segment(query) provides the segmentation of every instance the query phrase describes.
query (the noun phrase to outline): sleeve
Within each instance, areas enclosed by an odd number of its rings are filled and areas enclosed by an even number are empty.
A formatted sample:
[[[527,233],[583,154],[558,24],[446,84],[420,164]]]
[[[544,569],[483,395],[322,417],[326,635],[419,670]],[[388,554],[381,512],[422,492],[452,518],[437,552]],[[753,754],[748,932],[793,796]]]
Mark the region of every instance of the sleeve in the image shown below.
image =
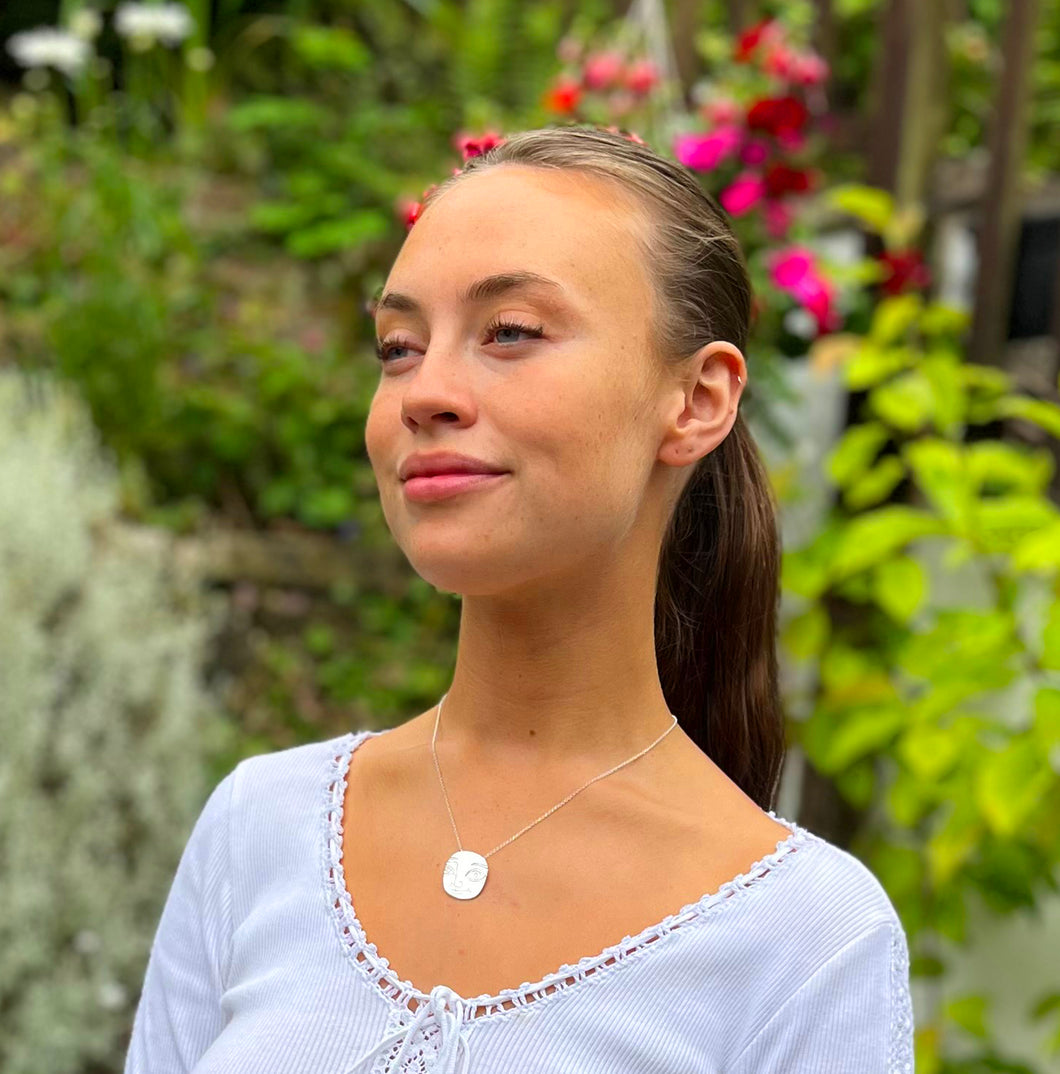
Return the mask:
[[[830,958],[772,1015],[767,1023],[740,1052],[727,1074],[913,1074],[913,1019],[909,988],[908,948],[901,922],[896,919],[877,925],[849,942]]]
[[[152,943],[123,1074],[187,1074],[224,1027],[225,1019],[220,1004],[228,967],[231,932],[231,890],[229,866],[228,820],[235,770],[217,785],[200,813],[183,852]]]

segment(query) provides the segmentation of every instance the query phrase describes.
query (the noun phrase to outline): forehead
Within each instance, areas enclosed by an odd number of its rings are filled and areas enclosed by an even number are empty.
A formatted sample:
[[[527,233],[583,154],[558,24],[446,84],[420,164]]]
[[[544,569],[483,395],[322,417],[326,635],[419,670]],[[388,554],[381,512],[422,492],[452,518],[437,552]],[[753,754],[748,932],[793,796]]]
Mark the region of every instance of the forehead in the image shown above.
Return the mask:
[[[411,294],[428,307],[433,301],[458,302],[468,285],[481,277],[500,272],[531,271],[562,283],[567,300],[588,310],[599,305],[644,312],[648,283],[636,240],[644,224],[635,204],[613,183],[582,173],[563,173],[518,165],[499,165],[480,173],[471,173],[448,189],[415,221],[395,261],[384,290]]]

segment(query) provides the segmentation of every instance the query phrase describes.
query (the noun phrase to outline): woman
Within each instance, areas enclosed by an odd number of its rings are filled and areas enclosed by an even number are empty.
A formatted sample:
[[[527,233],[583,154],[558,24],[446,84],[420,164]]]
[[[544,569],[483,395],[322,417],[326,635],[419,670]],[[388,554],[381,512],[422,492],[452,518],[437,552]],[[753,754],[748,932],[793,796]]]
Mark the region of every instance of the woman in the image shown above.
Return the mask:
[[[391,730],[359,732],[242,761],[215,789],[192,833],[159,924],[133,1029],[126,1074],[355,1072],[703,1074],[894,1074],[913,1070],[906,936],[885,890],[860,860],[772,810],[786,742],[776,683],[777,527],[767,478],[738,409],[752,296],[745,261],[722,212],[687,170],[619,132],[571,126],[521,132],[477,158],[431,193],[397,257],[375,310],[381,371],[365,432],[388,526],[415,570],[435,587],[463,597],[453,683],[436,706]]]

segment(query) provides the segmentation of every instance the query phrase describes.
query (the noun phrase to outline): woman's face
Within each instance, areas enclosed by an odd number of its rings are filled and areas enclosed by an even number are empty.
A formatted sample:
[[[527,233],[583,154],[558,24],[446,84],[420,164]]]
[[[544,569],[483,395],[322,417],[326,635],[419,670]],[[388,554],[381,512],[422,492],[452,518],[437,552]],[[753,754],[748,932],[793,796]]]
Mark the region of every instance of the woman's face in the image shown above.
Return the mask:
[[[601,556],[657,555],[662,491],[652,473],[674,469],[659,462],[660,441],[678,396],[662,388],[649,348],[650,288],[631,229],[642,224],[610,185],[583,175],[559,174],[519,165],[506,165],[468,176],[449,190],[414,223],[390,272],[376,315],[376,335],[387,353],[366,425],[366,444],[389,529],[416,571],[438,589],[467,595],[510,594],[541,579],[577,578],[583,565],[598,570]],[[410,499],[398,471],[409,454],[442,451],[465,453],[508,473],[466,491],[431,503]],[[553,282],[523,285],[469,300],[464,293],[490,276],[530,272]]]

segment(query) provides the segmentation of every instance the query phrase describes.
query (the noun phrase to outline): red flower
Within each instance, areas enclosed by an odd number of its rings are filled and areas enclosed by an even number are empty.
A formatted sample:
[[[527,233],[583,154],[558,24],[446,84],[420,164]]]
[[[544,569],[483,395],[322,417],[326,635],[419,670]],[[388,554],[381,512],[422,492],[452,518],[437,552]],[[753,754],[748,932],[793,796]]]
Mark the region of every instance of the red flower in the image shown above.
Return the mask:
[[[659,82],[659,73],[657,67],[650,59],[640,59],[632,62],[625,71],[625,86],[637,96],[643,96],[650,92]]]
[[[503,144],[507,140],[495,131],[489,131],[477,138],[469,135],[458,134],[454,137],[453,142],[456,148],[461,152],[463,161],[466,161],[475,156],[483,154],[495,146]]]
[[[582,94],[582,88],[578,81],[567,76],[560,76],[544,96],[543,104],[548,110],[559,113],[572,113],[576,110]]]
[[[762,130],[777,136],[784,133],[799,132],[805,125],[809,116],[807,108],[797,97],[789,96],[760,99],[753,104],[747,115],[747,126],[753,130]]]
[[[621,81],[623,74],[623,58],[621,54],[615,51],[605,51],[592,54],[585,59],[582,75],[582,83],[585,88],[593,90],[604,90]]]
[[[811,189],[815,181],[811,172],[780,163],[773,163],[766,169],[765,180],[768,196],[772,198],[779,198],[789,193],[803,193]]]
[[[887,273],[881,282],[881,287],[885,295],[891,296],[899,294],[908,289],[924,289],[931,285],[931,274],[920,251],[914,248],[901,251],[884,253],[879,259],[886,268]]]
[[[778,36],[782,36],[783,31],[776,23],[775,17],[767,17],[741,33],[737,40],[734,51],[734,59],[738,62],[748,62],[763,40],[769,40]]]
[[[407,231],[411,228],[422,213],[423,209],[423,203],[416,201],[411,201],[402,204],[400,211],[404,225]]]

